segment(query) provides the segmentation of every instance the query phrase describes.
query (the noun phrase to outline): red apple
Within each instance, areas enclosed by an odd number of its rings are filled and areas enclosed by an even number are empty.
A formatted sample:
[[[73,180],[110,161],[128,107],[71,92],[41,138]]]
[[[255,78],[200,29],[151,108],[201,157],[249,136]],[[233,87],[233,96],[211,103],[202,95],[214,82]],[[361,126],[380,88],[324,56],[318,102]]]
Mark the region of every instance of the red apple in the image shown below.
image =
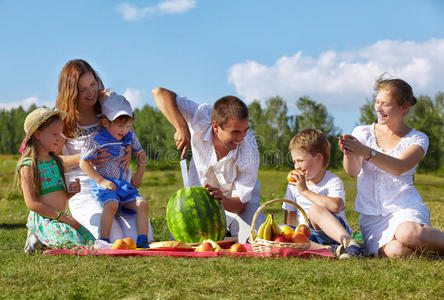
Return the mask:
[[[300,232],[306,235],[308,239],[311,235],[311,231],[308,225],[304,224],[299,224],[296,228],[295,232]]]
[[[287,241],[284,235],[283,234],[279,234],[272,237],[274,238],[271,240],[278,242],[285,242]]]
[[[246,248],[243,244],[237,243],[233,244],[230,248],[230,252],[247,252]]]
[[[212,243],[205,242],[203,243],[202,243],[197,247],[195,251],[197,252],[214,251],[214,249],[212,245],[210,244]]]

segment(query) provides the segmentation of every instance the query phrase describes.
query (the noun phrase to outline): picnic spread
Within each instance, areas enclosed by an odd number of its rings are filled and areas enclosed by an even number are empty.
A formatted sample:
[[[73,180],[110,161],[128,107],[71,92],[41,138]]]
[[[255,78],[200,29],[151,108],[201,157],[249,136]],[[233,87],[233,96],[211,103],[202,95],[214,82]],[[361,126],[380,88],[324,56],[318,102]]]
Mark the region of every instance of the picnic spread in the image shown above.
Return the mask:
[[[295,206],[302,213],[307,223],[307,216],[303,209],[294,202],[286,199],[275,199],[262,204],[257,210],[254,216],[249,243],[244,244],[238,243],[237,237],[226,237],[225,214],[218,201],[211,197],[205,189],[200,187],[180,189],[170,200],[167,216],[168,226],[174,240],[154,242],[150,244],[149,248],[136,248],[135,242],[130,238],[116,240],[112,245],[102,240],[96,240],[94,247],[80,246],[74,248],[52,249],[44,251],[43,255],[90,255],[95,256],[99,255],[116,256],[155,256],[178,257],[196,257],[200,258],[219,257],[299,257],[303,258],[316,257],[335,258],[328,248],[321,248],[309,240],[311,232],[306,224],[301,224],[293,230],[287,226],[280,226],[276,223],[272,214],[268,214],[266,221],[260,226],[257,235],[254,228],[257,217],[266,206],[276,202],[286,202]],[[212,223],[206,220],[211,219]]]
[[[304,258],[319,257],[334,258],[334,255],[327,249],[308,250],[302,251],[292,248],[276,248],[269,251],[261,252],[254,252],[250,244],[244,244],[247,252],[232,252],[227,249],[220,251],[214,251],[196,252],[194,248],[185,249],[165,248],[164,249],[158,248],[139,250],[104,249],[88,249],[86,248],[82,250],[58,249],[46,250],[42,253],[45,255],[89,255],[96,256],[100,255],[130,257],[131,256],[155,256],[178,257],[193,257],[200,258],[223,257],[294,257]]]

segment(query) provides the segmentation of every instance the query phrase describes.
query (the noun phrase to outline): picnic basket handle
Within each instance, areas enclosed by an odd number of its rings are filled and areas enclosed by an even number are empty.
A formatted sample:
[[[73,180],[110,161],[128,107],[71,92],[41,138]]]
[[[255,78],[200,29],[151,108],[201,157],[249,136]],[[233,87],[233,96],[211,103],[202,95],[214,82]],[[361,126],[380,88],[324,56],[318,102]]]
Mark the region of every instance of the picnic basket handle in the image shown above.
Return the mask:
[[[285,202],[290,204],[294,206],[300,211],[304,218],[305,222],[305,224],[308,224],[308,219],[306,214],[302,207],[297,204],[296,202],[283,198],[278,198],[266,202],[259,206],[259,207],[256,211],[253,217],[251,228],[251,236],[252,240],[255,240],[256,238],[255,225],[257,218],[260,213],[266,206],[276,202]]]

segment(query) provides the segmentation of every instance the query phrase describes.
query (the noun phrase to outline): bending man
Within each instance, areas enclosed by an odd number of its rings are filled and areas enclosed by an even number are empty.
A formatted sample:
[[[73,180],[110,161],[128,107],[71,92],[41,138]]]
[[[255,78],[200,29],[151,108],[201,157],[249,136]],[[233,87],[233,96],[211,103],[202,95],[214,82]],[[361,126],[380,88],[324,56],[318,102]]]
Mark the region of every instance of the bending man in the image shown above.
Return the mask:
[[[250,235],[253,216],[259,206],[260,194],[260,184],[257,178],[259,163],[259,155],[254,136],[248,129],[249,123],[248,108],[239,98],[232,96],[225,96],[215,102],[214,106],[207,104],[198,104],[184,97],[177,96],[174,92],[161,88],[155,88],[153,92],[154,101],[160,110],[176,130],[174,137],[177,149],[182,151],[181,159],[185,158],[187,151],[191,146],[193,153],[189,173],[190,186],[204,186],[215,198],[219,199],[225,210],[227,219],[227,228],[232,236],[238,236],[239,242],[245,243]],[[265,220],[262,212],[256,220],[256,231]]]

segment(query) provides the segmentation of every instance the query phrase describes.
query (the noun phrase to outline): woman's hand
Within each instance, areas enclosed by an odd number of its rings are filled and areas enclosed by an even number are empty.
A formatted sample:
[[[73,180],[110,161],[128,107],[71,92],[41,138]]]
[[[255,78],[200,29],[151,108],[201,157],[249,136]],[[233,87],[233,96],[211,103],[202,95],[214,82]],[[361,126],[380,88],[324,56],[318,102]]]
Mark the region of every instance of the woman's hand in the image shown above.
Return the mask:
[[[138,173],[135,173],[131,178],[131,183],[134,188],[136,188],[136,189],[140,187],[142,179],[142,175],[141,177]]]
[[[369,157],[369,154],[371,150],[372,149],[367,146],[366,146],[360,142],[354,137],[350,135],[344,135],[343,138],[340,138],[339,143],[340,146],[342,151],[346,154],[351,154],[359,156],[365,158]]]
[[[100,168],[104,167],[104,163],[108,161],[110,158],[110,154],[107,152],[108,148],[97,149],[97,158],[95,159],[90,160],[93,165],[98,168]]]
[[[190,132],[188,126],[185,126],[175,131],[174,138],[176,145],[177,150],[182,151],[181,155],[181,159],[184,159],[186,156],[191,143],[191,137]]]
[[[344,144],[345,140],[350,139],[356,139],[353,136],[348,134],[344,134],[342,137],[338,137],[338,140],[339,146],[342,152],[347,155],[351,154],[351,152],[350,151],[346,149]]]
[[[123,173],[127,173],[128,172],[131,159],[131,145],[128,145],[126,149],[126,152],[124,156],[116,160],[121,164],[119,164],[119,168],[120,168],[124,167],[123,172]]]

